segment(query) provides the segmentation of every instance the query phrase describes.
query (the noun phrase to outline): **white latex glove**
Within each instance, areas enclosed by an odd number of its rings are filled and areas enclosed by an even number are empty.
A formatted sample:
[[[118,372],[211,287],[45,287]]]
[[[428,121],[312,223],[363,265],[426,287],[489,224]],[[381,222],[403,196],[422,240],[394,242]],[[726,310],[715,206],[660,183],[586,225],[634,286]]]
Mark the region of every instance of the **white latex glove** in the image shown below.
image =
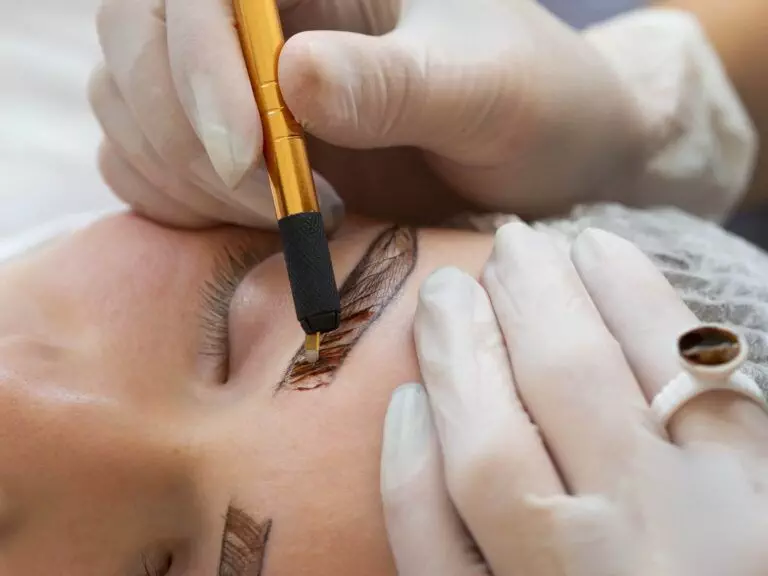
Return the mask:
[[[669,438],[650,418],[649,401],[679,370],[675,337],[697,321],[651,262],[628,242],[604,232],[589,229],[576,240],[570,255],[546,236],[517,223],[501,228],[481,285],[455,269],[438,270],[422,287],[415,323],[416,343],[425,386],[408,385],[396,390],[386,418],[381,483],[387,525],[399,576],[466,576],[491,572],[496,576],[639,576],[651,574],[685,576],[759,576],[768,569],[768,416],[759,405],[730,393],[706,395],[684,407],[671,422]],[[482,557],[471,546],[476,541]]]
[[[434,221],[459,202],[446,189],[446,183],[472,204],[535,215],[602,198],[607,189],[617,190],[639,170],[644,152],[638,108],[605,58],[588,42],[532,0],[284,0],[279,3],[289,38],[280,60],[280,79],[286,103],[310,133],[328,144],[313,144],[313,167],[326,176],[354,211],[382,217]],[[105,0],[97,22],[107,65],[93,79],[92,103],[108,137],[100,157],[104,174],[119,196],[150,216],[175,224],[200,225],[222,220],[267,227],[275,222],[261,156],[261,127],[237,41],[229,0]],[[326,215],[339,212],[339,206],[327,181],[317,178]],[[386,150],[357,155],[350,150],[402,147],[417,147],[396,154]]]
[[[638,206],[671,205],[704,218],[723,222],[739,204],[749,184],[754,169],[759,143],[756,129],[724,69],[723,64],[695,16],[679,10],[665,9],[645,9],[623,15],[585,30],[584,37],[605,56],[633,94],[643,119],[647,160],[636,180],[619,192],[616,199],[625,204]]]

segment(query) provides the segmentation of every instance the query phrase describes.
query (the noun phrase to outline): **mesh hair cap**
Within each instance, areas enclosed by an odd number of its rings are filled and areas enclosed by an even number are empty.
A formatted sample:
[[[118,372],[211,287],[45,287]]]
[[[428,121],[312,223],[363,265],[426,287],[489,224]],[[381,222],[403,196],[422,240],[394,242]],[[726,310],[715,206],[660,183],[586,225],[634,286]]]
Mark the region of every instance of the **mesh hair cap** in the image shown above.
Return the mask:
[[[567,218],[544,221],[534,224],[536,228],[560,237],[569,243],[586,228],[599,228],[616,234],[634,243],[656,264],[689,307],[702,322],[726,324],[738,329],[744,334],[750,345],[749,358],[743,368],[758,384],[764,392],[768,394],[768,254],[716,225],[671,208],[641,210],[611,204],[576,208]],[[506,223],[517,220],[515,216],[493,214],[463,216],[452,225],[484,232],[493,232]]]

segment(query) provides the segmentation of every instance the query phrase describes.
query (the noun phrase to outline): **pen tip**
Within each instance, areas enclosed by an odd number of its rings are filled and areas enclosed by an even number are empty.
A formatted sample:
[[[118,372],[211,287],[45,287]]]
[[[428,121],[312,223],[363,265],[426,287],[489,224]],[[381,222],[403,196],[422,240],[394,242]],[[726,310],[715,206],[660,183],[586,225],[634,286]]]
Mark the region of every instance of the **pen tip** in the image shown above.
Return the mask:
[[[314,364],[319,360],[320,354],[320,333],[316,333],[307,335],[305,343],[305,350],[304,355],[307,362]]]
[[[305,350],[305,359],[308,363],[313,364],[317,363],[319,359],[319,351],[313,350]]]

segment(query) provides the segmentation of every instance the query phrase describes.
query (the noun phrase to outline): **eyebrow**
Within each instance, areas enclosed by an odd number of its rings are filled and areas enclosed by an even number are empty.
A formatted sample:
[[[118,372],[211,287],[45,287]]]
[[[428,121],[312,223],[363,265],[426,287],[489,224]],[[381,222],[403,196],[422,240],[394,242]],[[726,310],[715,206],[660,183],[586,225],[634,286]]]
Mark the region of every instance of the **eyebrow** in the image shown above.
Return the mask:
[[[340,288],[341,316],[339,328],[323,337],[321,357],[316,363],[306,362],[303,346],[298,349],[283,377],[277,386],[276,391],[287,389],[298,391],[312,390],[330,385],[334,380],[336,373],[362,336],[378,319],[400,293],[406,281],[414,270],[418,254],[418,230],[411,227],[394,226],[383,231],[370,245],[365,254]]]
[[[272,524],[271,520],[258,521],[237,507],[230,506],[228,510],[222,539],[221,554],[218,576],[261,576],[266,548],[268,542]]]

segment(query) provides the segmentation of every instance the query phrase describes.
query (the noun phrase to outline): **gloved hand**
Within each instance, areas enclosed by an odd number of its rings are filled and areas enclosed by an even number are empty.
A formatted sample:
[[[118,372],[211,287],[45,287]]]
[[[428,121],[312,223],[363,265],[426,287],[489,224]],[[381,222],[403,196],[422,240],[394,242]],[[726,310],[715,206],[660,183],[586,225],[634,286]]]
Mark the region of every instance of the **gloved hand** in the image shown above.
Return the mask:
[[[313,166],[328,179],[316,178],[326,216],[341,212],[329,180],[356,212],[404,220],[433,221],[460,204],[453,192],[476,205],[534,215],[564,208],[576,202],[600,199],[608,187],[638,171],[643,155],[639,114],[613,69],[592,45],[531,0],[283,0],[280,4],[288,40],[280,59],[280,80],[286,102],[299,121],[324,144],[312,143]],[[117,194],[148,215],[173,224],[196,225],[227,221],[263,227],[274,224],[273,210],[261,159],[261,127],[236,36],[230,2],[223,0],[104,0],[97,22],[106,63],[92,83],[92,103],[107,135],[101,158],[102,170]],[[416,147],[397,152],[389,147]]]
[[[587,230],[576,240],[570,256],[546,236],[518,223],[500,229],[481,285],[455,269],[438,270],[422,287],[415,323],[417,349],[425,385],[406,385],[395,392],[386,418],[381,483],[387,527],[399,576],[464,576],[492,573],[496,576],[636,576],[650,574],[759,576],[768,567],[768,416],[758,404],[730,393],[706,395],[684,406],[671,422],[668,434],[650,418],[649,401],[680,370],[675,337],[696,324],[696,319],[649,260],[629,243],[605,232]]]

